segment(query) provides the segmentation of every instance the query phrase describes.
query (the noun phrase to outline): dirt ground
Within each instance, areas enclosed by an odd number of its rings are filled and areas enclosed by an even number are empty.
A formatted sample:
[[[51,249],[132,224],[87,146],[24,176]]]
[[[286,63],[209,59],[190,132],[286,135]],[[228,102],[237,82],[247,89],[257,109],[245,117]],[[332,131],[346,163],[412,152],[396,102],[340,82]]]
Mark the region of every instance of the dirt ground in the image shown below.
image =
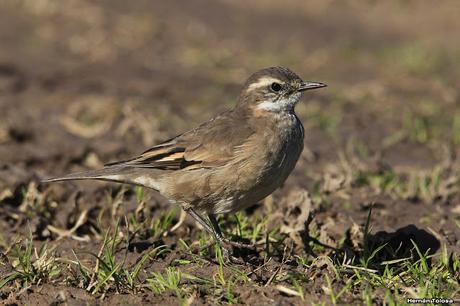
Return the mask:
[[[440,297],[458,299],[460,236],[460,78],[459,1],[234,1],[8,0],[0,2],[0,295],[5,305],[138,305],[142,304],[183,305],[245,304],[249,305],[358,304],[404,303],[406,297]],[[222,265],[216,248],[196,249],[209,239],[189,218],[173,232],[169,230],[180,220],[180,211],[153,191],[101,182],[40,183],[40,179],[96,167],[143,152],[148,147],[188,129],[234,105],[243,81],[255,70],[274,65],[287,66],[306,79],[328,83],[328,88],[306,94],[296,110],[306,129],[305,150],[286,184],[263,202],[240,214],[219,219],[228,235],[236,239],[265,242],[265,249],[259,252],[237,251],[244,264]],[[440,275],[433,291],[421,278],[402,281],[397,285],[369,281],[386,277],[384,265],[395,262],[416,265],[423,254],[430,254],[425,275]],[[366,252],[381,245],[394,250],[367,257]],[[437,262],[445,260],[445,271],[434,271]],[[365,285],[356,272],[367,273]],[[370,228],[365,227],[372,206]],[[400,278],[412,271],[399,271]]]

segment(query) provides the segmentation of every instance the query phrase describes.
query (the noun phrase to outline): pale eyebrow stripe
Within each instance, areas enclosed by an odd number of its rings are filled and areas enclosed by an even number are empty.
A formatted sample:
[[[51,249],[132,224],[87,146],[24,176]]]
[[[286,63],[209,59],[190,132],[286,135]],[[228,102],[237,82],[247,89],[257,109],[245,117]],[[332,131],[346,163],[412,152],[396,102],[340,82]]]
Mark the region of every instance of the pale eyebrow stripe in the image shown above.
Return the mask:
[[[267,86],[273,82],[282,83],[280,80],[272,77],[262,77],[256,82],[251,84],[246,91],[248,92],[261,87]]]

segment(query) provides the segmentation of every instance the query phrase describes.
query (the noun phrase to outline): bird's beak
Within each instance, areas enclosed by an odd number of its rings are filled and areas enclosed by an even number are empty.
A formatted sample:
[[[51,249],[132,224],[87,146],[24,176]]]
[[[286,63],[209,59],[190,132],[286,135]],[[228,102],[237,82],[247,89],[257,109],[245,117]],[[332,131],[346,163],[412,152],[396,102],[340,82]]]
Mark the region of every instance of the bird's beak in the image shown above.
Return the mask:
[[[301,83],[298,89],[299,93],[300,92],[308,90],[320,88],[328,86],[326,84],[318,82],[305,81]]]

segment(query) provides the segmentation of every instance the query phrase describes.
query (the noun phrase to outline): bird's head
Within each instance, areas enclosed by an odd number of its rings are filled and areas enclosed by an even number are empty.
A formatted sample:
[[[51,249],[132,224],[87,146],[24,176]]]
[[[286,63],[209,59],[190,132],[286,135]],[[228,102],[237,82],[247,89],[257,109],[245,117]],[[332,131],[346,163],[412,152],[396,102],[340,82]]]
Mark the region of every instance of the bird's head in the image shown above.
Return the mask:
[[[281,67],[271,67],[260,70],[249,77],[244,86],[239,99],[239,105],[244,105],[257,110],[279,113],[284,112],[292,112],[296,104],[304,91],[325,87],[326,85],[318,82],[304,81],[296,74],[287,68]]]

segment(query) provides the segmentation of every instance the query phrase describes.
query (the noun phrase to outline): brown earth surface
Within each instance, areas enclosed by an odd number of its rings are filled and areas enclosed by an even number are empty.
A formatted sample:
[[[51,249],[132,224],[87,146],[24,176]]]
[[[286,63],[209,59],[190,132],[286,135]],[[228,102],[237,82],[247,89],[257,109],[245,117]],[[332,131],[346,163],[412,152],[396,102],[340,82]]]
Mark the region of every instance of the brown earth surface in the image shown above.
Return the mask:
[[[305,150],[296,168],[284,186],[263,202],[243,213],[241,219],[268,221],[264,231],[278,230],[283,238],[273,245],[272,253],[240,254],[247,263],[237,266],[251,281],[234,284],[235,303],[254,305],[298,305],[314,302],[331,303],[324,288],[328,267],[321,259],[341,257],[329,249],[315,250],[307,239],[315,231],[319,242],[358,254],[363,245],[358,244],[372,204],[371,232],[373,241],[409,248],[412,238],[422,250],[434,253],[444,248],[455,257],[460,252],[460,108],[460,41],[458,37],[460,6],[458,1],[216,1],[8,0],[0,3],[0,251],[2,255],[1,278],[13,271],[18,262],[7,263],[14,250],[32,236],[35,248],[46,247],[56,260],[67,260],[56,277],[45,277],[39,281],[9,281],[0,291],[4,305],[67,305],[212,304],[233,302],[223,294],[193,283],[184,298],[169,290],[159,294],[148,288],[147,278],[173,265],[186,274],[214,280],[220,271],[211,249],[207,255],[182,249],[179,238],[194,246],[203,234],[189,218],[174,232],[152,233],[153,224],[173,208],[161,196],[146,190],[144,198],[132,187],[100,182],[39,183],[42,178],[98,167],[139,153],[153,144],[193,127],[234,104],[242,83],[254,70],[273,65],[288,66],[305,79],[327,83],[326,89],[306,94],[296,109],[306,128]],[[123,288],[110,281],[97,290],[78,271],[75,259],[93,268],[107,232],[122,238],[115,248],[115,257],[130,269],[150,250],[164,244],[170,251],[149,257],[136,281],[136,288]],[[280,276],[290,272],[304,274],[307,280],[301,284],[305,299],[282,290],[294,285]],[[353,289],[341,296],[339,303],[363,303],[360,293]],[[235,217],[227,216],[221,220],[227,232],[237,236]],[[308,269],[297,264],[297,257],[306,257],[313,262]],[[130,219],[134,216],[143,222],[136,231]],[[179,209],[172,211],[172,224],[179,222]],[[376,303],[382,303],[385,291],[376,291]],[[344,285],[337,278],[332,286],[339,289]]]

